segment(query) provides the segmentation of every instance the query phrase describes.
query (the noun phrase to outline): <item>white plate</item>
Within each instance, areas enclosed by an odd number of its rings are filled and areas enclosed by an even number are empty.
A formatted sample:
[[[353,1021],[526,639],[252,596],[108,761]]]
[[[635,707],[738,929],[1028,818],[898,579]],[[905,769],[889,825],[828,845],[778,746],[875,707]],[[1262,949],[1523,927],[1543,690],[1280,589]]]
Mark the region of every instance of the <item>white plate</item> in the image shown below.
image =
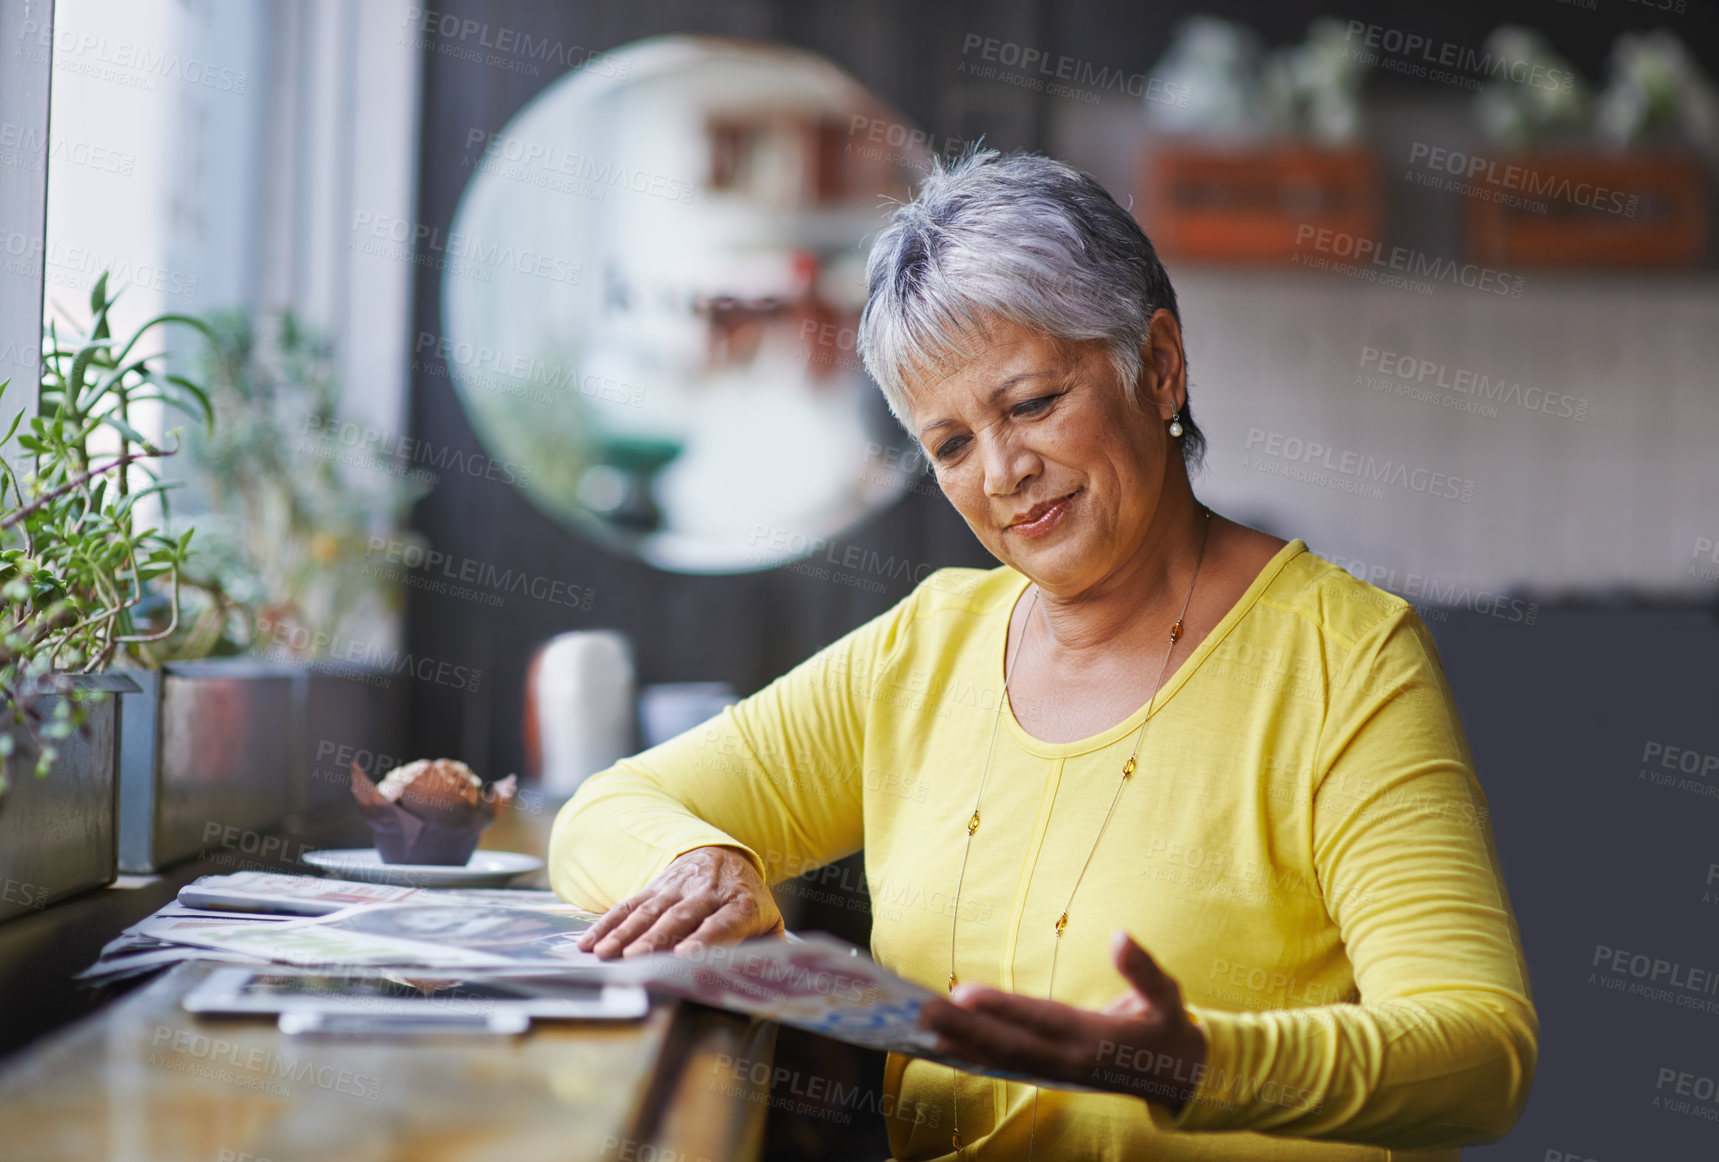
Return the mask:
[[[465,865],[416,865],[383,863],[375,848],[355,849],[330,849],[307,852],[303,857],[307,862],[339,878],[404,886],[434,888],[465,888],[502,887],[520,876],[544,867],[544,859],[520,853],[478,849]]]

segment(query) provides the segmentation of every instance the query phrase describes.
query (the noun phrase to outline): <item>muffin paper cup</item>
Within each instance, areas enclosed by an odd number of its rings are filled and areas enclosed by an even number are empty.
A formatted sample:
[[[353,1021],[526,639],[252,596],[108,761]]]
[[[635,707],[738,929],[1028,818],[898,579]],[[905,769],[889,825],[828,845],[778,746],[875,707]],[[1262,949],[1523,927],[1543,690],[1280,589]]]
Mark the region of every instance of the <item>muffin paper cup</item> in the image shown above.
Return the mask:
[[[425,802],[408,788],[397,803],[384,797],[355,761],[351,769],[351,787],[360,810],[371,826],[377,852],[385,864],[450,865],[461,866],[470,861],[484,829],[494,820],[497,810],[511,802],[516,786],[515,777],[511,775],[486,789],[478,803],[449,806]]]

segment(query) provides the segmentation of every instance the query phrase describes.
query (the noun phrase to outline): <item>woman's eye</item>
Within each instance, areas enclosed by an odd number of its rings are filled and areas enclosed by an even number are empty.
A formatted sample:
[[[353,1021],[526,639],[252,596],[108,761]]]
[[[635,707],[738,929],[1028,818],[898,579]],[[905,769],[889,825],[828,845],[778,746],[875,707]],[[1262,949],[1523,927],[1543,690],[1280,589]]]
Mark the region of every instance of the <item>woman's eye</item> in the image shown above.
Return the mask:
[[[1036,414],[1045,410],[1054,402],[1057,396],[1043,396],[1024,401],[1014,409],[1017,414],[1027,415]]]
[[[956,437],[945,442],[937,448],[934,454],[935,459],[942,461],[949,459],[961,446],[964,438]]]

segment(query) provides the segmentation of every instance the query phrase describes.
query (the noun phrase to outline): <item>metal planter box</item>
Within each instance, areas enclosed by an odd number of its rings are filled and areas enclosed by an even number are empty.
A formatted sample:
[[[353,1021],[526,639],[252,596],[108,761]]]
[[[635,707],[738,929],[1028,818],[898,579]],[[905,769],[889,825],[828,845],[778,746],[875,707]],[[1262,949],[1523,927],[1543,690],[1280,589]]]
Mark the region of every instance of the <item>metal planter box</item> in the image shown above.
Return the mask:
[[[297,689],[304,676],[290,666],[256,659],[234,658],[168,664],[157,670],[135,671],[140,693],[126,697],[121,720],[121,762],[118,859],[120,871],[146,873],[210,849],[243,845],[246,834],[277,825],[291,810],[300,736]]]
[[[105,674],[76,677],[80,687],[109,691],[109,698],[88,707],[88,738],[76,733],[58,744],[59,756],[45,779],[34,778],[35,751],[25,731],[14,729],[15,753],[7,765],[10,786],[0,798],[0,921],[26,913],[87,889],[111,883],[115,877],[115,794],[121,695],[138,687],[125,675]],[[49,713],[58,699],[48,698],[41,705]]]

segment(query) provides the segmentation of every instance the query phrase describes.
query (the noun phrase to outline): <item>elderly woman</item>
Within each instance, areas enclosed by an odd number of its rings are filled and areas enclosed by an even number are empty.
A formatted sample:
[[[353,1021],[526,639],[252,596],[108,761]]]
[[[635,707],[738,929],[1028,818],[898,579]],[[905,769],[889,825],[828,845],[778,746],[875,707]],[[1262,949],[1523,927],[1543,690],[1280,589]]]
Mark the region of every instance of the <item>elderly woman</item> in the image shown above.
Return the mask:
[[[866,365],[934,468],[938,484],[1000,567],[938,570],[900,602],[705,725],[591,777],[555,821],[550,874],[563,897],[608,911],[583,942],[603,957],[700,946],[781,931],[768,885],[862,849],[874,901],[873,956],[904,977],[950,993],[921,1014],[950,1055],[1100,1092],[1021,1085],[892,1054],[883,1083],[896,1108],[938,1108],[944,1117],[889,1120],[896,1158],[1318,1159],[1457,1158],[1460,1146],[1502,1137],[1526,1102],[1539,1031],[1519,940],[1462,727],[1431,638],[1410,605],[1289,543],[1223,518],[1195,499],[1188,474],[1204,443],[1188,409],[1188,378],[1175,293],[1145,234],[1094,180],[1050,159],[985,152],[929,176],[916,200],[900,207],[871,252],[860,342]]]

